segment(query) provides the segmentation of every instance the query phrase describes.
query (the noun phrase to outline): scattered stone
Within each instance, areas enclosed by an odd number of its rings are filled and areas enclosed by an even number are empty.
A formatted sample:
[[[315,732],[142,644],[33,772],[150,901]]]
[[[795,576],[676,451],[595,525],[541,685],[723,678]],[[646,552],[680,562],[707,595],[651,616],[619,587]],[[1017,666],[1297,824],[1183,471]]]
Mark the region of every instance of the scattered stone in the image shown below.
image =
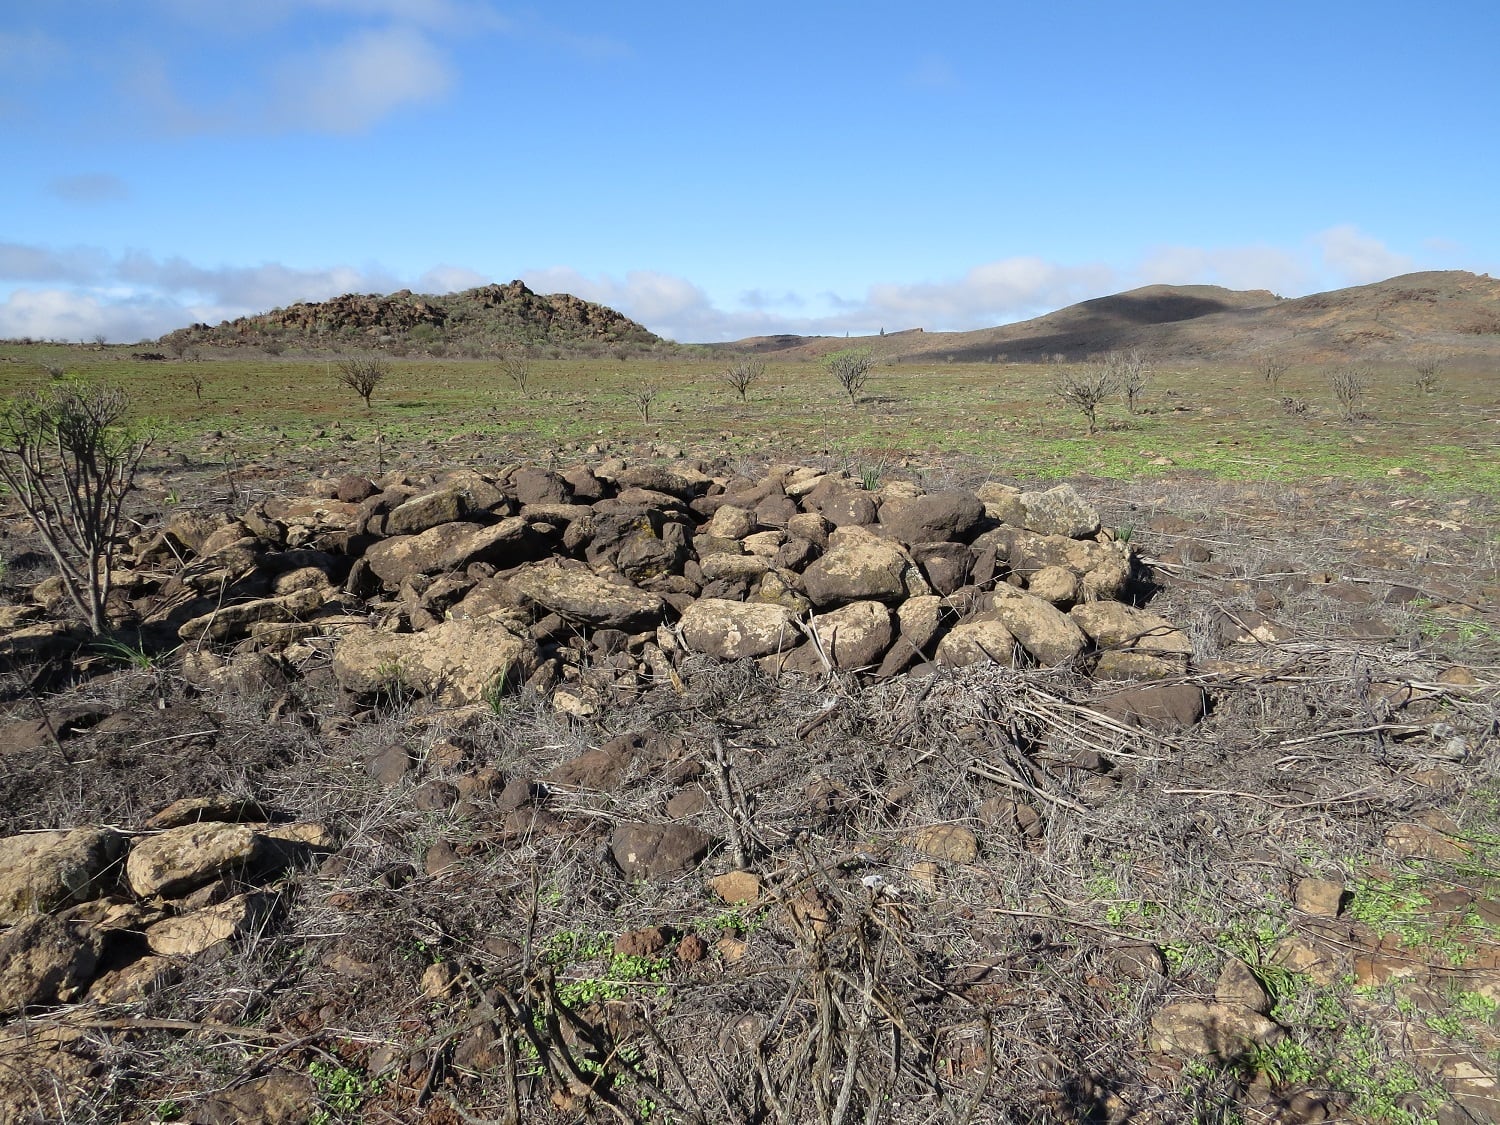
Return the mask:
[[[1223,1062],[1237,1061],[1256,1047],[1270,1045],[1285,1033],[1274,1021],[1246,1007],[1228,1004],[1187,1001],[1164,1006],[1152,1017],[1148,1041],[1151,1051],[1180,1057],[1209,1056]]]
[[[784,606],[772,603],[745,603],[713,598],[702,598],[692,603],[682,615],[680,627],[683,638],[691,649],[724,659],[739,659],[757,657],[794,648],[801,639],[792,611]]]
[[[918,829],[907,838],[908,845],[926,855],[952,863],[965,864],[973,863],[978,858],[978,841],[973,832],[963,826],[944,824],[933,824]]]
[[[1239,959],[1232,957],[1227,960],[1216,981],[1214,997],[1218,1003],[1231,1006],[1239,1006],[1264,1015],[1269,1013],[1271,1006],[1270,997],[1248,965]]]
[[[614,860],[627,877],[654,880],[667,878],[688,871],[705,857],[713,841],[705,832],[693,826],[681,824],[649,824],[624,822],[616,826],[611,838],[610,847]]]
[[[1294,903],[1297,909],[1312,915],[1331,918],[1336,917],[1339,913],[1344,893],[1344,886],[1342,882],[1315,878],[1302,878],[1296,885]]]
[[[731,905],[753,905],[759,901],[763,893],[763,886],[759,876],[751,871],[740,870],[728,872],[711,878],[707,881],[710,890],[723,901]]]
[[[615,939],[613,947],[614,954],[622,956],[647,957],[658,955],[669,946],[671,935],[663,926],[652,926],[623,933]]]
[[[224,902],[156,923],[145,930],[146,942],[153,953],[164,956],[192,956],[242,937],[260,933],[281,906],[280,896],[273,892],[256,891],[238,895]]]
[[[306,1074],[277,1070],[208,1098],[192,1116],[194,1125],[240,1125],[245,1122],[256,1122],[260,1125],[300,1125],[316,1117],[318,1098],[312,1079]]]

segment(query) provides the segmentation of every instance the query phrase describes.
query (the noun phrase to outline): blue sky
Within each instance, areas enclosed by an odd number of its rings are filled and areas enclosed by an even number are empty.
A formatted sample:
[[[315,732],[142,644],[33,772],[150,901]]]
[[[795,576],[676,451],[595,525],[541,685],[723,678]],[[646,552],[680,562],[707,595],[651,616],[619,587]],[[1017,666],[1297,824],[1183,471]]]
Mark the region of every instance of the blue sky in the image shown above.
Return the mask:
[[[1424,268],[1500,272],[1500,121],[1494,75],[1500,4],[1469,2],[1047,3],[611,3],[562,0],[529,8],[491,0],[47,0],[0,10],[0,336],[132,339],[346,291],[443,291],[512,278],[606,302],[677,340],[732,339],[755,333],[965,329],[1002,323],[1149,282],[1212,283],[1296,295]]]

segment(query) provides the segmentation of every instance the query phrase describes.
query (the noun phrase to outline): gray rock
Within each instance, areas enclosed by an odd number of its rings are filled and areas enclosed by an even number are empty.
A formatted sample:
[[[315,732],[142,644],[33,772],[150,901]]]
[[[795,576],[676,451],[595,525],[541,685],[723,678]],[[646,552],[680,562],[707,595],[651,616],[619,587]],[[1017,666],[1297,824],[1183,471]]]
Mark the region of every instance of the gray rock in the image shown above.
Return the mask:
[[[0,925],[14,923],[29,915],[88,900],[100,894],[125,850],[126,839],[112,828],[82,827],[74,829],[24,834],[0,839]]]
[[[611,837],[611,853],[617,864],[627,877],[657,880],[683,873],[695,866],[704,858],[713,841],[705,832],[692,825],[627,823],[617,825]]]
[[[680,627],[683,638],[691,649],[724,659],[738,659],[756,657],[790,649],[800,641],[794,615],[786,606],[769,602],[746,603],[714,598],[701,598],[688,607],[681,618]]]

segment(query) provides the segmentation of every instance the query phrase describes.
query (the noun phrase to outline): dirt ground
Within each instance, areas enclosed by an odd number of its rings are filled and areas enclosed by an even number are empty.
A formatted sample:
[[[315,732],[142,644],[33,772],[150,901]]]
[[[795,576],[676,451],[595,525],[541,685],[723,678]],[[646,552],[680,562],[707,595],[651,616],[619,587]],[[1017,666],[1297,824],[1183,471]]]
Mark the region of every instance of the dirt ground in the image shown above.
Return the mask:
[[[1491,497],[1422,497],[1386,484],[1229,484],[1184,473],[1141,482],[1073,481],[1150,568],[1144,603],[1190,634],[1191,670],[1163,685],[1201,698],[1207,713],[1178,725],[1101,704],[1117,690],[1066,669],[920,669],[892,679],[780,677],[699,656],[588,719],[559,713],[527,693],[459,711],[399,697],[370,707],[339,692],[326,661],[263,666],[211,683],[193,673],[186,648],[88,649],[77,664],[14,664],[0,676],[0,834],[101,823],[132,831],[176,799],[222,794],[255,799],[275,821],[325,825],[337,842],[280,880],[281,912],[254,935],[167,966],[141,994],[12,1018],[0,1031],[0,1119],[22,1121],[1184,1122],[1500,1120],[1500,511]],[[231,506],[304,483],[276,473],[155,465],[139,517],[159,519],[162,505]],[[714,840],[703,863],[672,879],[629,877],[610,856],[622,826],[671,821]],[[19,604],[46,572],[18,520],[7,521],[5,598]],[[973,488],[978,464],[955,456],[888,473]],[[449,466],[470,449],[413,449],[402,470]],[[372,765],[395,746],[410,766],[391,783]]]

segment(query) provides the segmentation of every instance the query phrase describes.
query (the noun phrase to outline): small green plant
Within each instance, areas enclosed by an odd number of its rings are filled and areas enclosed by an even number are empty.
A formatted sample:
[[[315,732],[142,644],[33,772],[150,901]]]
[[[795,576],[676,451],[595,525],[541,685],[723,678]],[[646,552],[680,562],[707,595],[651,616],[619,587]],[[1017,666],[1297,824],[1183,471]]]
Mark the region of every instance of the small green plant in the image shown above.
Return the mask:
[[[173,1122],[180,1119],[183,1111],[181,1105],[171,1098],[159,1101],[153,1110],[153,1119],[158,1122]]]
[[[335,1121],[349,1118],[358,1113],[367,1099],[378,1095],[381,1082],[369,1078],[361,1071],[343,1064],[336,1064],[319,1059],[309,1065],[309,1074],[325,1106],[309,1117],[310,1125],[330,1125]]]
[[[98,652],[122,666],[144,671],[156,668],[158,660],[157,656],[147,651],[142,643],[138,641],[136,645],[132,645],[116,637],[102,637],[93,642],[92,647]]]

